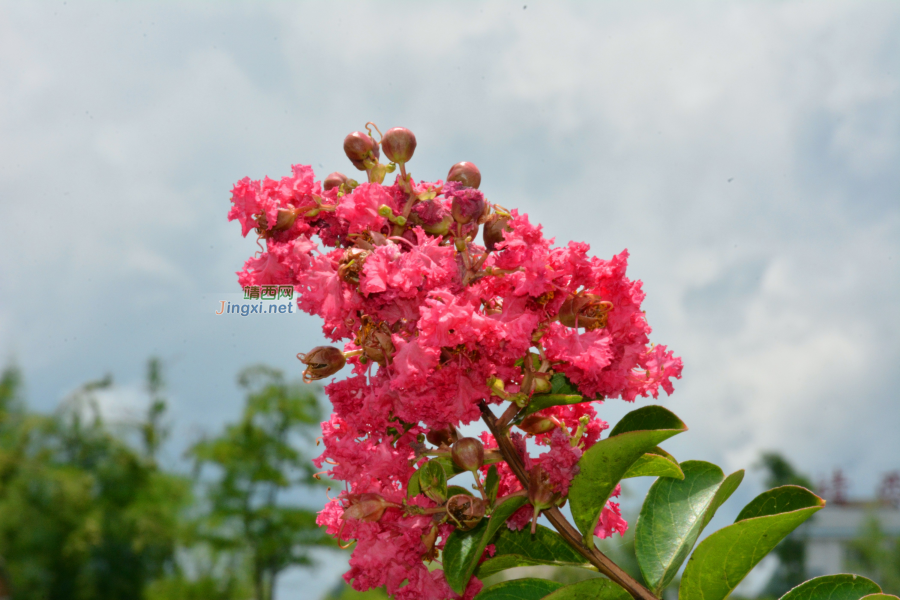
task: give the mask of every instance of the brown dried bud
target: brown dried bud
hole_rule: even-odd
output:
[[[344,152],[358,170],[366,170],[365,160],[370,159],[377,160],[380,155],[379,147],[374,138],[364,132],[356,131],[346,136],[344,142]]]
[[[484,225],[483,232],[483,238],[485,246],[488,251],[494,251],[497,244],[504,240],[504,231],[511,231],[508,225],[509,217],[495,213],[490,216]]]
[[[537,414],[533,414],[524,418],[518,427],[527,433],[535,435],[546,433],[551,431],[558,425],[552,420]]]
[[[454,431],[449,428],[445,428],[443,429],[433,429],[426,434],[426,438],[428,442],[436,446],[451,446],[456,441],[457,437]]]
[[[472,163],[463,161],[452,166],[447,176],[447,181],[461,182],[464,186],[476,189],[480,187],[481,179],[481,174],[479,169]]]
[[[483,499],[463,494],[458,494],[449,499],[446,506],[446,511],[449,518],[454,525],[459,529],[465,531],[470,530],[476,526],[484,516],[485,512],[485,505]]]
[[[427,533],[423,534],[421,539],[426,551],[424,557],[427,560],[433,560],[436,556],[435,545],[439,530],[437,526],[433,524],[431,528]]]
[[[327,176],[323,183],[323,189],[327,191],[333,188],[338,187],[347,182],[349,178],[345,175],[339,172],[333,172]]]
[[[559,319],[562,324],[568,327],[583,327],[588,330],[606,327],[608,314],[613,309],[613,304],[607,301],[603,301],[600,297],[593,294],[576,294],[568,297],[561,306],[559,312]]]
[[[303,380],[307,383],[330,376],[342,369],[346,363],[346,359],[342,351],[335,347],[327,346],[320,346],[314,348],[309,352],[305,354],[300,353],[297,356],[300,361],[307,366],[303,374]]]
[[[480,468],[484,462],[484,447],[481,441],[475,438],[469,437],[457,440],[451,447],[451,456],[454,462],[459,468],[469,471],[474,471]]]
[[[342,515],[342,519],[349,519],[370,522],[376,522],[381,518],[385,510],[389,507],[396,507],[397,505],[389,502],[380,495],[373,493],[364,493],[360,494],[350,494],[346,496],[350,503],[344,510]]]
[[[541,465],[537,465],[531,469],[529,476],[529,485],[528,494],[529,502],[534,506],[536,510],[542,510],[554,507],[561,497],[560,493],[554,490],[552,485],[549,480],[549,474],[545,471]]]
[[[381,145],[387,158],[391,161],[397,163],[406,163],[412,158],[417,144],[415,135],[408,129],[401,127],[396,127],[387,131],[382,138]]]

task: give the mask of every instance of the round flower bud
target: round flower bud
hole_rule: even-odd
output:
[[[346,497],[350,501],[350,505],[344,509],[342,519],[349,519],[370,522],[374,522],[379,521],[387,507],[398,506],[389,502],[380,495],[373,493],[350,494]]]
[[[338,348],[329,346],[321,346],[313,348],[310,352],[304,354],[297,354],[299,361],[308,366],[303,373],[303,380],[307,383],[327,377],[342,369],[346,363],[346,359],[343,353]]]
[[[481,441],[475,438],[469,437],[457,440],[451,447],[451,456],[454,462],[459,468],[469,471],[474,471],[480,468],[484,462],[484,447]]]
[[[465,531],[470,530],[476,526],[484,516],[485,512],[485,505],[483,499],[463,494],[458,494],[450,498],[446,505],[446,512],[451,522],[459,529]]]
[[[408,129],[401,127],[396,127],[387,131],[382,138],[381,145],[387,158],[391,161],[397,163],[406,163],[412,158],[417,144],[415,135]]]
[[[504,232],[510,230],[508,225],[509,217],[495,213],[490,216],[484,225],[483,232],[483,239],[485,246],[488,251],[494,251],[497,244],[504,240]]]
[[[551,431],[558,425],[552,420],[537,414],[533,414],[524,418],[518,427],[527,433],[535,435],[543,434]]]
[[[452,166],[447,177],[447,182],[458,182],[467,187],[478,189],[480,187],[481,179],[481,174],[479,169],[472,163],[463,161]]]
[[[533,393],[538,394],[544,394],[552,392],[552,385],[548,377],[544,376],[535,375],[533,382],[532,389]]]
[[[560,493],[555,491],[549,479],[549,475],[541,465],[537,465],[531,469],[529,476],[529,484],[528,495],[529,501],[536,510],[543,510],[553,507],[561,497]]]
[[[344,142],[344,152],[358,170],[366,170],[365,160],[371,157],[376,159],[380,156],[379,148],[373,137],[364,132],[356,131],[346,136]]]
[[[326,191],[336,187],[340,187],[340,186],[348,181],[348,177],[340,172],[333,172],[327,176],[323,183],[323,189]]]

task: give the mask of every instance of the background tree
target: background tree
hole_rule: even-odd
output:
[[[859,537],[852,542],[849,563],[852,570],[873,578],[882,586],[885,593],[900,595],[900,539],[887,535],[877,517],[872,515],[867,520]]]
[[[298,449],[305,443],[309,445],[322,419],[316,395],[301,382],[287,382],[280,371],[258,366],[243,370],[237,382],[248,393],[241,421],[227,426],[221,435],[198,442],[189,451],[204,484],[206,511],[199,528],[200,534],[215,551],[245,554],[250,568],[255,600],[273,600],[277,576],[290,566],[312,564],[309,548],[332,543],[315,524],[316,512],[288,503],[287,496],[302,486],[315,485],[311,461]]]
[[[796,535],[786,537],[772,552],[779,559],[779,565],[764,589],[762,596],[780,597],[789,590],[807,579],[805,571],[805,541]],[[766,475],[764,483],[766,488],[772,488],[784,485],[798,485],[814,491],[814,487],[808,477],[798,472],[786,458],[775,452],[763,453],[757,466],[765,471]]]
[[[146,584],[171,568],[176,547],[179,516],[189,498],[189,483],[185,478],[161,471],[145,453],[135,449],[106,425],[98,408],[96,394],[112,385],[110,376],[84,385],[68,397],[54,415],[28,413],[22,395],[21,376],[15,367],[8,367],[0,380],[0,554],[5,558],[15,598],[50,600],[130,600],[141,597]]]

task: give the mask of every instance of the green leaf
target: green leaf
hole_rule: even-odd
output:
[[[447,491],[447,497],[449,498],[455,495],[462,494],[474,497],[474,495],[471,491],[466,489],[461,486],[457,486],[448,486]]]
[[[408,497],[411,498],[421,493],[423,493],[436,502],[441,503],[445,502],[447,498],[447,476],[442,464],[438,460],[434,459],[428,461],[413,474],[408,483]]]
[[[863,597],[861,600],[900,600],[897,596],[889,594],[881,593],[874,593],[876,594],[871,594]]]
[[[490,519],[484,519],[473,529],[469,531],[454,530],[449,536],[443,552],[443,563],[446,579],[451,588],[459,594],[463,593],[478,564],[489,541],[512,514],[527,503],[527,497],[517,496],[506,500],[495,507]]]
[[[623,588],[608,579],[593,578],[563,587],[544,597],[544,600],[632,600],[632,596]]]
[[[641,571],[651,591],[658,597],[672,580],[694,546],[700,534],[721,504],[734,492],[743,477],[743,471],[739,471],[726,478],[719,466],[701,461],[686,461],[681,464],[683,479],[658,479],[651,487],[645,499],[635,530],[635,551]]]
[[[495,555],[478,566],[476,573],[480,580],[506,569],[523,566],[542,565],[573,566],[597,570],[555,532],[538,524],[536,534],[532,536],[528,527],[518,532],[503,527],[492,541],[496,549]]]
[[[539,600],[548,594],[562,587],[561,583],[535,578],[524,578],[498,583],[481,591],[474,600]]]
[[[737,586],[756,564],[786,536],[825,504],[824,500],[804,488],[796,486],[783,486],[761,494],[742,510],[735,523],[712,534],[699,544],[687,564],[682,579],[679,596],[683,600],[723,600]]]
[[[579,472],[573,479],[569,492],[569,499],[574,520],[584,537],[585,545],[593,548],[593,534],[601,512],[614,488],[637,460],[661,442],[687,429],[683,422],[671,412],[660,406],[648,406],[628,413],[615,427],[609,437],[597,443],[584,453],[578,464]]]
[[[551,394],[574,395],[581,395],[581,394],[577,387],[562,373],[555,373],[550,377],[551,389]]]
[[[677,462],[668,457],[649,452],[639,458],[628,470],[623,476],[623,479],[645,476],[656,477],[669,477],[679,479],[684,479],[684,474]]]
[[[881,589],[876,583],[864,577],[850,574],[837,574],[818,577],[805,582],[792,589],[783,596],[780,600],[859,600],[864,597],[871,597],[870,595],[880,593]]]
[[[484,486],[487,497],[488,505],[493,506],[496,502],[499,486],[500,479],[496,466],[491,466],[488,470],[487,477],[486,475]]]
[[[576,404],[591,400],[586,400],[580,395],[550,394],[533,395],[528,405],[520,414],[518,420],[545,408],[553,406]]]

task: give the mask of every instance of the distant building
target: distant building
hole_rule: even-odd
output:
[[[806,541],[805,556],[805,568],[807,577],[850,572],[853,553],[852,542],[859,539],[868,519],[873,517],[877,519],[883,532],[889,537],[900,538],[900,509],[881,501],[847,502],[840,503],[830,502],[796,533]]]

